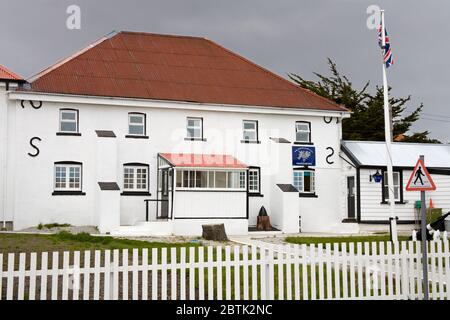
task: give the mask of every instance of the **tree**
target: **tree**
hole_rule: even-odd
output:
[[[313,73],[318,77],[318,81],[307,80],[296,74],[289,74],[290,79],[300,86],[348,108],[352,113],[351,117],[343,120],[343,139],[350,140],[358,140],[381,141],[385,141],[384,126],[384,99],[382,87],[376,86],[374,94],[369,93],[369,88],[370,82],[366,82],[361,90],[355,89],[352,84],[346,76],[340,74],[334,62],[328,58],[328,64],[331,72],[331,76],[325,76],[318,73]],[[432,143],[440,143],[439,141],[428,137],[429,133],[428,131],[419,132],[408,135],[412,124],[417,121],[423,108],[423,104],[421,104],[412,112],[408,114],[405,112],[407,105],[411,100],[411,96],[400,98],[390,96],[389,102],[392,109],[393,127],[393,136],[395,141]]]

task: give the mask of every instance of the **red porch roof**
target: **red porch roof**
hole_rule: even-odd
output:
[[[228,155],[216,154],[199,154],[177,153],[161,153],[160,156],[170,163],[173,167],[206,168],[224,168],[241,169],[245,169],[249,167],[232,156]]]

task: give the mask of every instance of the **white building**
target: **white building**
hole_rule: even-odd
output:
[[[261,207],[265,207],[275,228],[287,233],[302,231],[346,232],[350,226],[342,222],[346,215],[339,206],[343,186],[341,182],[342,161],[339,155],[341,136],[341,120],[350,115],[346,109],[303,89],[209,40],[201,38],[122,32],[96,43],[43,71],[23,85],[6,87],[4,78],[0,90],[1,151],[0,168],[0,222],[16,230],[47,223],[68,223],[74,225],[97,225],[102,233],[158,235],[162,234],[201,235],[201,224],[224,223],[228,234],[243,234],[256,225],[256,218]]]
[[[346,217],[345,222],[358,226],[360,231],[365,230],[388,229],[389,219],[389,198],[387,186],[386,154],[386,146],[384,142],[359,141],[343,141],[341,154],[343,167],[342,185],[344,185],[341,206],[341,210]],[[425,164],[431,176],[437,187],[435,191],[426,192],[426,203],[428,207],[431,199],[434,207],[442,209],[443,213],[450,212],[450,145],[440,144],[396,143],[392,144],[394,179],[395,211],[398,218],[399,229],[411,229],[420,219],[419,211],[416,207],[416,201],[420,201],[420,192],[412,192],[406,191],[406,186],[415,165],[421,154],[425,156]]]

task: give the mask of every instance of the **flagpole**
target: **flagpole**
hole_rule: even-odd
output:
[[[391,239],[394,243],[398,240],[397,233],[397,223],[395,213],[395,197],[394,193],[393,172],[392,147],[392,135],[391,126],[392,122],[390,109],[389,102],[387,78],[386,69],[386,64],[383,57],[382,61],[383,69],[383,80],[384,102],[384,108],[385,136],[387,156],[388,189],[389,199],[389,203]],[[386,42],[385,35],[386,35],[385,31],[384,10],[381,10],[382,46],[384,47]]]

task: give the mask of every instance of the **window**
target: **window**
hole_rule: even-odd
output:
[[[259,194],[260,192],[260,168],[250,168],[248,174],[248,181],[249,187],[248,185],[249,193],[254,193]]]
[[[128,134],[132,136],[145,136],[146,134],[146,115],[144,114],[134,113],[130,113],[128,116]]]
[[[258,141],[258,122],[256,121],[244,120],[243,123],[243,141],[245,142],[249,142],[254,141],[252,142]]]
[[[217,171],[219,172],[215,172],[215,188],[226,188],[227,184],[226,182],[227,176],[226,172],[222,171]]]
[[[60,118],[59,131],[63,133],[78,133],[79,128],[78,127],[78,110],[65,109],[61,109],[60,112]]]
[[[148,166],[144,165],[124,165],[124,186],[123,188],[124,192],[148,192]]]
[[[298,121],[295,125],[296,135],[296,142],[308,143],[311,142],[311,130],[310,123],[308,122],[302,122]]]
[[[187,120],[187,138],[192,139],[203,139],[203,119],[201,118],[196,118],[188,117]]]
[[[394,195],[395,201],[401,201],[401,183],[400,172],[393,172],[394,191]],[[386,170],[383,174],[383,201],[385,201],[389,200],[388,176],[388,174]]]
[[[188,189],[231,189],[245,191],[246,185],[246,175],[245,171],[225,171],[187,170],[177,170],[176,177],[176,184],[177,188]]]
[[[82,173],[82,165],[73,163],[55,163],[54,172],[54,191],[80,191],[81,193],[82,187],[81,177]]]
[[[296,189],[301,193],[314,193],[315,191],[315,172],[311,170],[294,170],[293,177],[293,184]]]

